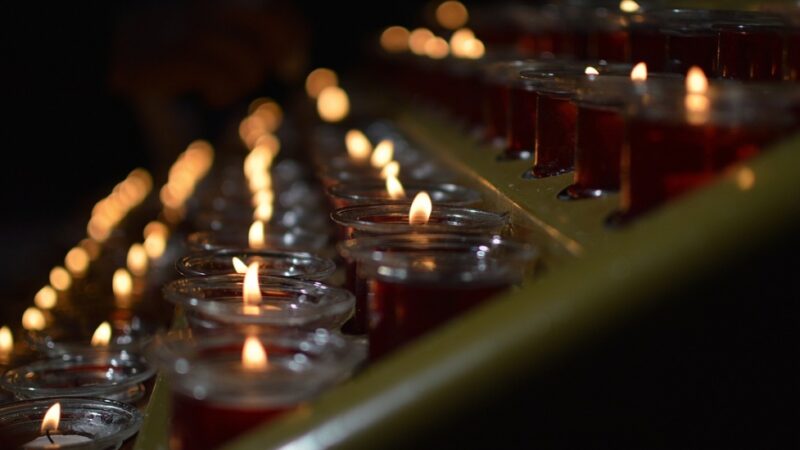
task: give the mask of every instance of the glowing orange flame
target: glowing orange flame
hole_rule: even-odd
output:
[[[264,222],[257,220],[249,227],[248,238],[249,247],[255,249],[261,249],[265,247],[265,227]]]
[[[125,268],[118,268],[114,273],[112,279],[112,290],[116,299],[122,301],[128,300],[130,298],[132,291],[133,283],[131,275]]]
[[[424,191],[420,191],[415,197],[410,207],[409,216],[409,224],[414,225],[423,225],[428,223],[432,210],[432,201],[428,193]]]
[[[444,39],[440,37],[435,37],[425,42],[424,51],[425,55],[433,59],[442,59],[448,56],[450,50],[448,42]]]
[[[429,40],[434,38],[434,34],[430,30],[426,28],[417,28],[412,31],[409,36],[409,47],[412,53],[416,54],[421,56],[425,54],[425,45]]]
[[[44,315],[41,310],[34,307],[28,307],[24,312],[22,318],[22,325],[24,329],[32,331],[40,331],[44,329],[46,325],[46,321]]]
[[[347,132],[345,137],[345,141],[348,154],[351,159],[357,162],[366,162],[369,158],[372,151],[372,145],[367,137],[360,130],[352,129]]]
[[[157,259],[161,257],[164,253],[166,249],[167,242],[166,241],[166,236],[159,233],[151,233],[145,240],[143,244],[145,251],[147,255],[150,259]]]
[[[384,180],[390,177],[398,177],[400,170],[400,164],[396,161],[392,161],[385,165],[381,171],[381,176]]]
[[[697,125],[703,124],[708,120],[710,107],[710,99],[705,95],[708,90],[708,81],[702,70],[698,66],[694,66],[689,69],[686,77],[685,86],[687,93],[685,97],[684,102],[687,114],[687,120],[690,124]]]
[[[619,9],[623,12],[628,13],[634,13],[640,11],[640,5],[636,1],[632,0],[621,0],[619,5]]]
[[[691,94],[705,94],[708,89],[708,81],[702,69],[696,66],[692,66],[687,73],[685,84],[686,91]]]
[[[469,14],[467,9],[464,4],[458,1],[445,1],[438,6],[435,12],[437,22],[443,27],[449,29],[456,29],[466,24],[469,18]]]
[[[599,71],[594,67],[590,66],[587,66],[584,71],[585,74],[591,76],[595,76],[599,75]]]
[[[470,59],[479,59],[483,57],[485,53],[485,46],[483,42],[479,39],[475,38],[468,41],[464,43],[463,48],[463,57]]]
[[[236,273],[240,274],[244,274],[248,271],[248,266],[239,258],[234,256],[232,259],[232,264]]]
[[[39,308],[45,310],[52,309],[56,305],[57,301],[57,292],[50,286],[48,285],[43,287],[35,294],[34,299],[34,304]]]
[[[306,79],[305,84],[306,91],[309,97],[313,98],[317,98],[324,89],[329,87],[338,85],[338,78],[336,74],[333,70],[326,68],[318,68],[309,73]]]
[[[258,306],[261,302],[262,296],[258,276],[259,266],[260,265],[256,262],[250,264],[247,268],[245,275],[243,287],[243,293],[244,313],[253,315],[258,314]]]
[[[49,431],[57,431],[60,421],[61,410],[61,406],[59,402],[55,402],[46,412],[44,416],[40,430],[41,433],[45,433]],[[54,447],[57,448],[58,446]]]
[[[638,62],[632,69],[630,75],[631,80],[636,81],[643,81],[647,80],[648,73],[646,63],[642,62]]]
[[[379,142],[372,154],[370,160],[370,164],[374,167],[379,169],[382,168],[388,164],[393,160],[394,152],[394,145],[392,141],[388,139],[384,139]]]
[[[383,31],[380,37],[380,43],[382,48],[389,53],[399,53],[408,50],[408,40],[410,32],[405,27],[397,26],[390,26]]]
[[[260,221],[268,222],[272,218],[273,212],[273,205],[270,203],[261,203],[255,208],[253,218]]]
[[[67,254],[65,258],[65,265],[68,271],[75,277],[81,277],[85,275],[88,269],[90,258],[88,252],[84,249],[80,247],[73,247]]]
[[[350,107],[349,99],[347,93],[342,89],[336,86],[330,86],[321,91],[317,99],[317,111],[322,119],[327,122],[338,122],[342,120],[348,115]]]
[[[393,176],[389,176],[386,180],[386,188],[390,198],[393,199],[402,199],[406,197],[406,194],[403,187],[401,182],[397,178]]]
[[[148,256],[144,245],[137,243],[133,243],[130,248],[127,255],[127,267],[132,274],[138,276],[143,276],[147,273],[148,267]]]
[[[242,351],[242,355],[241,359],[243,368],[248,371],[253,371],[262,372],[266,370],[268,365],[268,357],[265,348],[256,337],[251,336],[246,338]]]
[[[272,204],[274,201],[274,194],[271,190],[263,189],[264,190],[259,190],[254,193],[252,199],[252,206],[256,207],[261,204],[268,203]]]
[[[111,339],[112,330],[110,325],[106,320],[98,326],[92,336],[91,341],[91,345],[95,347],[107,347]]]
[[[14,344],[13,335],[10,330],[8,326],[4,326],[0,328],[0,353],[5,354],[10,353],[13,349]]]
[[[51,270],[49,277],[51,285],[57,290],[62,291],[66,291],[71,287],[72,283],[72,278],[68,271],[64,267],[58,266]]]

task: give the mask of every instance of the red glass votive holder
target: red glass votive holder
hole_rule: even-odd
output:
[[[640,102],[627,122],[628,141],[623,148],[621,198],[622,220],[643,214],[668,201],[708,183],[733,164],[743,161],[760,153],[771,143],[789,133],[797,124],[797,118],[790,112],[789,89],[782,95],[772,88],[767,96],[761,88],[745,86],[737,83],[719,83],[711,86],[708,93],[693,102],[684,90],[664,89],[647,97],[647,102]],[[692,104],[706,105],[705,109],[699,111],[687,108]]]
[[[376,359],[429,332],[519,282],[526,271],[532,268],[536,253],[530,246],[495,236],[419,235],[393,235],[355,239],[342,244],[342,249],[358,262],[358,274],[368,287],[368,330],[370,359]]]
[[[158,339],[152,347],[149,357],[161,368],[161,373],[167,377],[172,392],[170,438],[172,450],[207,450],[215,449],[258,425],[273,420],[286,412],[305,407],[323,391],[348,378],[364,358],[364,348],[334,333],[319,330],[312,332],[291,332],[248,335],[236,333],[223,333],[195,338],[189,333],[175,333]],[[248,337],[255,337],[266,353],[266,365],[256,370],[242,365],[243,348]]]
[[[800,26],[794,26],[787,32],[786,43],[786,59],[784,71],[785,79],[796,82],[800,80]]]
[[[784,36],[786,29],[779,21],[764,19],[758,22],[722,24],[714,27],[719,34],[717,70],[717,74],[722,78],[752,81],[771,81],[783,79]]]
[[[685,74],[691,66],[699,66],[708,76],[716,73],[716,67],[718,40],[718,35],[712,26],[715,20],[724,16],[723,12],[698,9],[674,9],[662,12],[663,20],[661,31],[667,36],[667,69],[672,72]]]
[[[237,258],[247,265],[258,262],[259,266],[259,274],[263,276],[269,276],[321,281],[331,276],[336,269],[335,263],[329,259],[313,255],[309,253],[268,250],[227,249],[213,252],[193,254],[182,258],[176,262],[176,269],[181,276],[189,278],[232,274],[237,273],[232,262],[233,258]]]
[[[164,295],[167,301],[183,308],[189,327],[197,331],[212,331],[218,329],[289,329],[293,328],[311,330],[319,328],[336,330],[353,315],[354,299],[350,292],[320,283],[284,278],[259,276],[261,300],[254,303],[244,303],[244,276],[237,274],[180,279],[164,286]]]
[[[497,62],[487,65],[484,80],[483,94],[484,136],[489,142],[498,147],[504,145],[508,125],[511,91],[511,80],[508,75],[523,65],[525,61],[516,60]]]
[[[407,204],[411,202],[415,195],[422,191],[428,192],[434,204],[453,206],[469,206],[480,202],[481,196],[477,191],[456,184],[448,183],[418,182],[403,183],[405,194],[404,198],[392,199],[387,190],[386,181],[374,181],[340,183],[330,187],[326,192],[335,209],[358,205],[383,204]]]

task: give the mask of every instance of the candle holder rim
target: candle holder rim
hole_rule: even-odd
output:
[[[407,223],[392,223],[388,224],[364,220],[363,217],[379,216],[388,214],[408,216],[408,205],[402,204],[385,204],[383,205],[358,205],[338,209],[331,213],[331,220],[342,226],[351,227],[360,231],[375,232],[407,231],[428,232],[439,230],[450,231],[455,230],[473,232],[484,232],[488,229],[500,229],[508,224],[508,213],[497,213],[473,208],[442,206],[434,205],[431,214],[431,218],[438,217],[466,217],[473,216],[477,219],[468,225],[443,224],[430,223],[423,225],[411,225]]]
[[[445,182],[441,183],[435,182],[427,182],[422,179],[402,184],[405,190],[414,192],[425,191],[431,194],[433,200],[439,204],[450,206],[466,206],[478,203],[481,199],[480,193],[473,189],[454,183]],[[411,203],[413,198],[394,199],[371,196],[358,191],[386,191],[386,185],[384,180],[369,180],[365,181],[358,181],[342,182],[331,186],[326,189],[327,194],[335,198],[357,201],[371,200],[378,204],[395,203],[402,204]],[[453,196],[462,196],[461,200],[435,199],[433,192],[438,192]]]
[[[247,231],[234,232],[230,231],[206,231],[194,231],[187,236],[186,241],[191,251],[198,252],[210,252],[228,249],[241,249],[248,244]],[[301,229],[293,228],[279,235],[268,233],[264,236],[265,243],[274,249],[285,250],[321,250],[329,238],[325,233],[317,233]],[[296,240],[289,243],[285,242],[286,236],[293,236]]]
[[[268,258],[292,258],[303,259],[317,266],[311,273],[312,279],[307,272],[296,275],[264,275],[268,276],[277,276],[287,278],[314,280],[322,280],[333,274],[336,269],[336,264],[331,259],[322,257],[309,252],[277,249],[258,249],[236,248],[231,247],[207,252],[188,254],[175,262],[176,271],[183,277],[195,277],[212,276],[228,274],[232,275],[236,274],[231,266],[231,273],[216,273],[210,274],[191,269],[187,266],[190,261],[197,260],[228,257],[229,260],[235,256],[241,256],[247,255]],[[260,277],[262,269],[260,265],[259,270]],[[242,261],[246,262],[246,256]]]

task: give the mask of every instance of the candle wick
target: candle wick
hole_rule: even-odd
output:
[[[54,444],[55,443],[51,436],[50,435],[50,431],[49,429],[45,431],[46,436],[50,442],[50,443]]]

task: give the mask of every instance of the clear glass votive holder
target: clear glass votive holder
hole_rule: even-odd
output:
[[[272,420],[286,412],[303,408],[324,390],[348,378],[364,358],[364,346],[337,334],[326,331],[269,333],[257,335],[234,333],[222,333],[195,338],[187,330],[155,340],[150,358],[155,361],[169,381],[172,394],[171,441],[176,449],[211,450],[262,423]],[[266,363],[259,369],[245,368],[241,360],[247,337],[255,338],[264,350]]]
[[[53,357],[78,353],[99,348],[110,351],[124,351],[138,353],[147,345],[159,328],[158,324],[147,320],[143,320],[137,316],[132,317],[128,314],[121,314],[118,321],[112,317],[106,320],[99,320],[93,317],[91,321],[82,316],[70,317],[63,316],[57,317],[42,330],[29,330],[24,334],[24,338],[33,349],[42,354]],[[110,328],[109,343],[99,346],[92,345],[92,339],[97,329],[103,322],[107,322]]]
[[[322,283],[284,278],[259,276],[259,284],[262,300],[256,303],[244,303],[244,276],[236,274],[180,279],[164,286],[164,297],[172,303],[183,308],[189,327],[197,331],[206,331],[224,328],[245,329],[281,329],[294,328],[307,330],[321,328],[333,330],[339,329],[353,314],[355,300],[351,293],[343,289],[328,286]]]
[[[361,301],[366,304],[366,318],[370,360],[378,358],[430,331],[519,282],[525,274],[533,271],[538,253],[529,245],[495,236],[469,236],[445,234],[412,234],[358,238],[341,243],[341,251],[356,263],[357,285],[361,286]]]
[[[233,265],[233,258],[237,258],[247,265],[258,262],[259,266],[259,274],[263,276],[281,277],[320,281],[330,277],[336,270],[336,264],[329,259],[302,252],[296,252],[269,250],[228,249],[211,252],[195,253],[184,257],[176,262],[176,270],[183,277],[191,278],[233,274],[237,273]]]
[[[142,415],[136,408],[128,404],[105,399],[72,397],[50,397],[30,400],[26,400],[0,405],[0,440],[7,449],[52,448],[75,450],[114,450],[120,448],[124,442],[138,432],[143,420]],[[57,402],[60,403],[61,411],[58,430],[50,433],[56,444],[50,444],[45,434],[40,432],[45,412]]]
[[[267,249],[316,253],[324,249],[328,244],[330,240],[329,234],[325,232],[318,232],[300,229],[292,229],[279,232],[266,227],[263,248],[251,250]],[[209,252],[234,249],[250,249],[248,229],[237,229],[233,230],[215,231],[200,231],[192,233],[187,237],[187,244],[189,252]]]
[[[358,205],[383,204],[405,204],[410,203],[416,194],[425,190],[430,196],[434,204],[453,206],[471,206],[481,201],[481,195],[477,191],[463,186],[451,183],[418,182],[404,183],[405,197],[398,199],[392,199],[388,193],[385,181],[367,181],[363,182],[340,183],[330,187],[326,191],[335,209]]]
[[[112,351],[98,349],[63,355],[57,358],[39,360],[6,371],[0,379],[0,387],[12,393],[19,399],[26,399],[48,397],[98,397],[128,403],[134,403],[142,398],[145,392],[144,383],[154,375],[155,369],[149,365],[142,355],[125,351]]]

